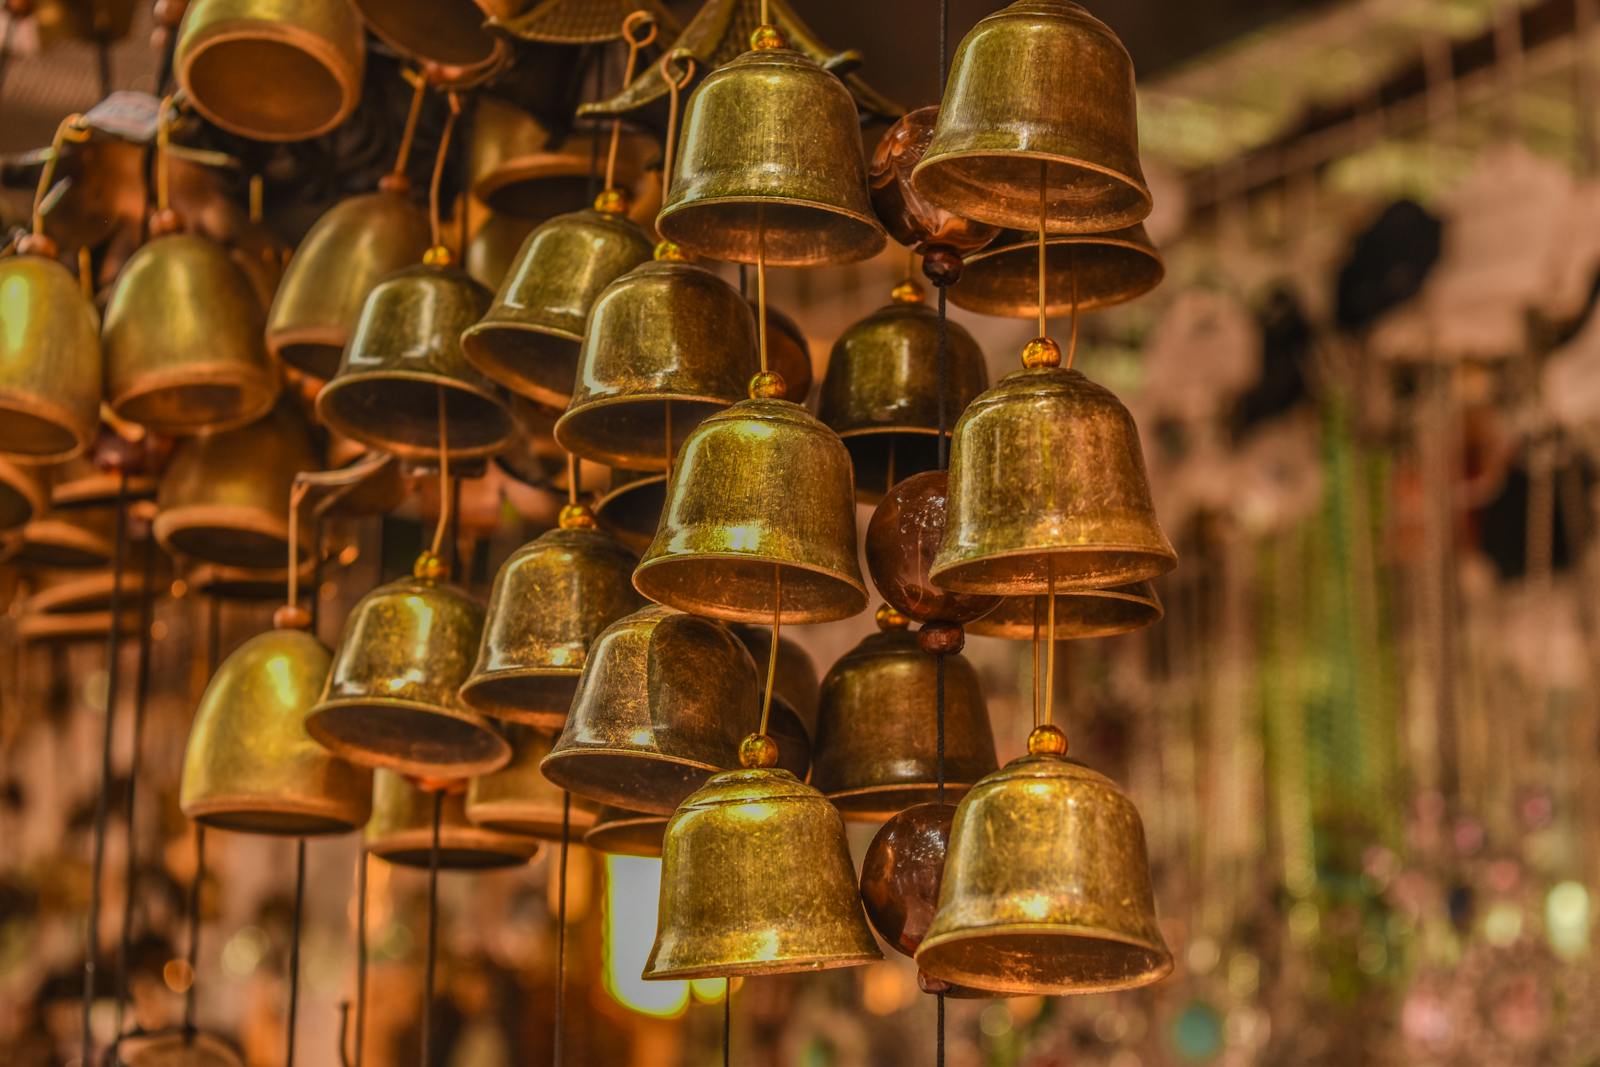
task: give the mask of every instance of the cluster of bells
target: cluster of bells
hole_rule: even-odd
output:
[[[577,504],[500,568],[487,610],[451,583],[437,555],[357,603],[333,652],[309,634],[298,604],[222,663],[197,710],[185,760],[180,803],[196,822],[243,833],[307,836],[366,828],[367,849],[396,863],[464,869],[523,863],[568,825],[597,848],[664,855],[660,926],[645,978],[754,975],[854,965],[880,957],[867,923],[918,962],[928,988],[984,995],[1100,991],[1154,982],[1172,967],[1155,916],[1140,816],[1113,782],[1066,756],[1065,735],[1046,723],[1031,734],[1028,754],[999,769],[978,679],[960,654],[964,631],[1016,639],[1099,636],[1146,626],[1162,613],[1149,581],[1176,564],[1152,509],[1136,427],[1117,397],[1066,366],[1047,337],[1028,343],[1022,368],[989,389],[975,341],[932,313],[909,285],[837,343],[815,417],[800,404],[810,380],[804,343],[691,258],[800,267],[868,258],[892,235],[923,254],[925,273],[959,305],[1004,315],[1086,310],[1138,296],[1159,282],[1162,264],[1139,225],[1151,206],[1138,163],[1131,61],[1110,29],[1067,0],[1020,0],[981,21],[958,46],[942,105],[905,115],[867,165],[852,97],[839,80],[763,25],[746,53],[709,74],[688,98],[653,245],[617,189],[535,228],[494,294],[429,243],[429,224],[397,179],[331,210],[288,265],[264,324],[247,278],[216,244],[170,220],[124,267],[103,323],[42,239],[0,262],[0,305],[28,309],[0,335],[0,452],[38,462],[73,456],[90,442],[103,394],[118,419],[185,438],[162,481],[155,534],[170,549],[248,567],[307,543],[282,515],[292,482],[225,476],[275,451],[290,472],[315,466],[304,431],[275,401],[279,360],[322,379],[315,412],[329,429],[382,454],[447,464],[501,453],[541,411],[563,451],[628,472],[594,511]],[[359,26],[339,4],[307,4],[339,25],[299,19],[241,62],[228,0],[196,0],[179,41],[176,67],[193,106],[223,127],[252,135],[326,129],[350,110],[330,63],[359,64]],[[856,501],[879,502],[867,534],[867,565],[884,599],[879,626],[821,682],[780,626],[848,618],[868,605],[856,551]],[[856,882],[840,815],[885,823]],[[269,61],[284,97],[239,88]],[[947,473],[936,468],[944,414],[956,415]],[[437,850],[429,791],[444,795]]]

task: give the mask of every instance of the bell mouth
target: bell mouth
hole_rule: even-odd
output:
[[[559,410],[566,409],[575,385],[582,335],[569,330],[509,321],[484,321],[466,329],[461,338],[462,350],[469,362],[486,376],[517,394],[535,402]]]
[[[208,564],[189,572],[185,579],[189,587],[197,593],[226,600],[249,601],[280,601],[287,593],[287,572],[281,567],[275,570],[254,570],[239,568],[223,568]],[[302,566],[302,578],[309,578],[309,568]]]
[[[531,861],[540,852],[540,843],[532,838],[519,838],[496,831],[465,827],[442,829],[438,860],[439,869],[454,871],[483,871],[521,866]],[[367,843],[367,851],[392,864],[426,870],[431,866],[432,832],[430,827],[385,834]]]
[[[668,817],[612,810],[599,812],[594,824],[582,838],[586,847],[605,853],[645,857],[661,857]]]
[[[721,261],[754,264],[762,255],[769,266],[803,266],[861,261],[879,253],[888,239],[875,217],[819,201],[755,196],[729,196],[688,199],[664,206],[656,220],[657,231],[664,238],[698,254]]]
[[[553,751],[541,761],[540,769],[547,780],[576,795],[601,804],[659,816],[670,816],[686,798],[722,769],[714,765],[682,757],[630,749],[594,747],[572,747]]]
[[[279,383],[267,366],[245,370],[238,363],[202,365],[186,364],[162,374],[139,374],[140,386],[122,392],[110,402],[117,416],[158,433],[177,436],[236,428],[256,421],[270,411],[279,393]]]
[[[1052,283],[1049,278],[1069,278],[1076,273],[1077,311],[1093,311],[1130,301],[1155,289],[1165,277],[1165,264],[1158,251],[1147,240],[1112,233],[1077,236],[1046,236],[1047,316],[1070,315],[1074,306],[1071,282]],[[949,301],[962,309],[997,317],[1030,318],[1038,314],[1037,242],[1012,233],[1013,242],[979,251],[965,260],[960,279],[949,291]]]
[[[113,551],[110,539],[71,523],[46,517],[29,523],[23,528],[22,543],[12,558],[14,562],[36,566],[80,569],[103,566],[110,562]]]
[[[961,986],[1008,995],[1056,995],[1121,991],[1154,984],[1172,971],[1174,960],[1164,944],[1086,927],[1067,925],[1001,924],[927,936],[915,954],[918,966],[934,977]]]
[[[423,702],[369,697],[354,697],[321,701],[306,721],[306,731],[329,751],[359,766],[386,769],[417,777],[453,779],[489,773],[505,765],[511,757],[511,746],[487,725]]]
[[[50,493],[50,506],[52,510],[67,511],[114,506],[117,497],[119,475],[108,472],[96,472],[52,485]],[[141,475],[128,478],[123,494],[125,501],[129,502],[153,498],[156,492],[158,482],[154,476]]]
[[[474,183],[474,194],[495,213],[530,222],[539,222],[588,207],[592,197],[588,194],[589,178],[586,158],[581,164],[568,156],[553,155],[511,161],[497,167]]]
[[[569,408],[557,421],[553,430],[556,442],[565,450],[610,466],[639,471],[665,471],[669,465],[669,457],[664,454],[669,416],[672,433],[670,451],[675,457],[687,437],[704,419],[726,408],[740,398],[688,393],[652,393],[595,398]]]
[[[489,671],[474,675],[460,689],[457,699],[474,710],[505,721],[522,723],[548,731],[559,731],[564,723],[576,692],[581,669],[523,667]]]
[[[112,630],[113,618],[109,611],[46,615],[30,613],[21,616],[16,625],[17,639],[23,643],[39,643],[68,642],[85,639],[103,639]],[[124,636],[131,636],[137,629],[137,612],[125,612],[122,618],[121,629]]]
[[[41,398],[0,393],[0,454],[26,458],[32,463],[53,463],[72,459],[82,453],[89,445],[92,433],[77,420],[65,406],[49,402]]]
[[[439,457],[439,392],[443,389],[450,459],[484,458],[506,449],[515,437],[515,425],[507,408],[489,391],[448,377],[411,371],[386,370],[342,374],[329,381],[318,394],[316,411],[333,429],[367,446],[386,451],[404,459],[431,459]]]
[[[1016,230],[1038,230],[1041,197],[1039,164],[1043,164],[1047,231],[1059,233],[1100,233],[1127,228],[1143,221],[1152,211],[1152,198],[1143,177],[1087,160],[1066,158],[1053,153],[1008,150],[1001,154],[986,150],[948,151],[925,156],[913,170],[911,181],[917,192],[939,205],[959,208],[952,212],[976,221]]]
[[[350,332],[347,328],[336,326],[306,326],[268,331],[265,344],[272,355],[285,364],[311,377],[325,382],[333,378],[337,372]]]
[[[89,611],[110,611],[115,576],[104,572],[94,572],[55,583],[30,595],[26,602],[26,610],[40,614],[53,615]],[[127,604],[157,594],[164,586],[160,580],[147,587],[136,567],[123,575],[121,594]]]
[[[545,840],[560,840],[562,832],[562,810],[559,801],[552,806],[513,800],[474,801],[469,797],[466,806],[467,817],[473,823],[491,830]],[[594,812],[574,806],[570,810],[569,833],[571,840],[578,841],[594,822]]]
[[[775,567],[781,568],[782,607],[778,614],[783,625],[824,622],[850,617],[864,611],[867,601],[864,585],[858,580],[822,568],[750,555],[697,553],[692,556],[664,556],[642,562],[634,572],[634,586],[644,597],[683,611],[728,621],[769,624],[775,615],[770,606]],[[706,596],[708,589],[717,595]]]
[[[734,964],[720,963],[679,966],[647,965],[642,977],[647,980],[691,979],[705,977],[759,977],[764,975],[806,973],[859,966],[883,960],[882,954],[875,949],[870,952],[858,952],[846,954],[803,955]]]
[[[1057,594],[1055,608],[1056,633],[1057,639],[1089,639],[1121,635],[1153,624],[1164,616],[1164,608],[1150,588],[1134,586]],[[967,634],[1013,640],[1031,640],[1035,633],[1033,597],[1005,598],[998,607],[979,619],[966,624]],[[1040,610],[1041,628],[1046,614]]]
[[[594,510],[599,525],[636,553],[643,553],[653,539],[666,500],[667,480],[665,475],[655,475],[628,482],[609,491],[596,502]]]
[[[855,475],[856,498],[859,503],[874,504],[880,502],[893,484],[909,476],[938,468],[938,428],[902,427],[892,428],[863,428],[839,431],[839,435],[850,455]],[[952,407],[949,413],[951,428],[960,412]],[[945,435],[948,439],[952,432],[946,429]]]
[[[287,22],[240,18],[208,27],[182,58],[182,84],[198,110],[214,123],[233,133],[262,141],[294,141],[319,136],[340,124],[355,107],[358,75],[353,63],[327,40]],[[293,87],[291,92],[265,92],[263,86]]]
[[[868,786],[831,792],[822,789],[824,795],[846,820],[864,822],[882,822],[911,806],[938,802],[940,798],[937,782],[911,783]],[[947,781],[945,785],[944,802],[954,804],[968,792],[974,783]]]
[[[935,565],[929,575],[936,585],[952,592],[1011,597],[1045,595],[1049,592],[1052,572],[1056,593],[1088,591],[1153,579],[1171,571],[1176,565],[1176,555],[1170,549],[1164,552],[1142,545],[1098,544],[1092,547],[1023,548]]]
[[[296,837],[324,836],[348,833],[361,828],[367,820],[367,812],[353,812],[333,804],[288,800],[279,795],[230,794],[184,804],[184,813],[191,819],[208,827],[226,831],[258,835]]]
[[[254,509],[222,505],[192,505],[164,509],[158,512],[152,528],[158,542],[170,552],[210,563],[247,569],[261,570],[284,566],[287,557],[288,525],[286,518]],[[297,563],[307,558],[306,540],[301,542]]]
[[[406,0],[356,0],[355,5],[373,32],[396,49],[414,58],[447,68],[469,68],[492,61],[497,55],[497,41],[482,27],[483,17],[478,8],[467,0],[434,0],[419,6]]]

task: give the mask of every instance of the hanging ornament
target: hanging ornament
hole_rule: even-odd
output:
[[[475,825],[467,819],[464,809],[465,782],[421,789],[401,775],[381,768],[373,773],[372,816],[364,831],[364,850],[395,865],[427,870],[433,863],[435,794],[443,794],[438,832],[437,869],[445,871],[481,871],[526,865],[542,848],[538,839]]]
[[[1051,316],[1101,309],[1136,299],[1155,289],[1165,277],[1164,262],[1140,223],[1126,229],[1103,233],[1052,235],[1046,239],[1046,291],[1052,295],[1045,312]],[[1037,237],[1008,230],[987,247],[965,259],[959,281],[950,288],[949,299],[955,306],[986,315],[1025,318],[1036,314],[1039,298]]]
[[[667,488],[667,475],[612,469],[609,489],[600,496],[594,507],[596,519],[600,526],[637,553],[643,553],[652,542],[664,508]]]
[[[1058,593],[1055,598],[1056,632],[1059,639],[1086,639],[1116,636],[1154,624],[1164,616],[1164,608],[1152,584],[1146,581],[1126,585]],[[1039,597],[1023,596],[1003,599],[995,610],[967,624],[966,631],[974,635],[1015,640],[1029,640],[1037,633],[1042,610]]]
[[[938,114],[937,106],[927,106],[907,112],[890,126],[881,137],[869,165],[869,181],[873,209],[893,239],[924,256],[947,260],[953,257],[958,272],[962,259],[991,243],[1000,234],[1000,228],[950,213],[920,195],[911,180],[912,172],[924,156],[931,141]]]
[[[422,4],[412,0],[351,0],[370,30],[393,49],[421,63],[432,82],[463,90],[483,83],[501,71],[511,58],[510,46],[486,27],[483,14],[471,0],[428,0]]]
[[[472,779],[465,795],[465,814],[472,823],[491,829],[553,841],[562,840],[565,792],[543,776],[538,766],[552,748],[552,740],[534,729],[517,723],[506,723],[501,729],[512,747],[511,761],[501,769]],[[595,824],[596,806],[574,797],[565,815],[569,833],[582,834]]]
[[[944,535],[948,508],[948,474],[941,469],[916,474],[892,486],[873,513],[866,535],[865,558],[874,584],[889,606],[904,616],[917,621],[956,624],[970,623],[994,610],[1001,601],[997,597],[949,592],[933,584],[928,573]]]

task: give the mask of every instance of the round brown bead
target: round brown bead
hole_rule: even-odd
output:
[[[931,622],[924,625],[917,633],[919,647],[925,652],[931,655],[951,655],[959,653],[964,648],[964,629],[959,623]]]
[[[925,252],[922,262],[923,273],[935,286],[946,287],[956,284],[962,274],[963,262],[962,257],[955,249],[944,246],[934,246]]]
[[[861,878],[861,895],[867,916],[878,934],[894,949],[909,956],[914,954],[931,924],[938,905],[939,890],[955,809],[953,804],[925,803],[909,807],[890,818],[875,835],[864,857]]]
[[[873,513],[866,535],[866,559],[872,579],[885,600],[904,615],[921,622],[965,623],[983,616],[1000,604],[997,597],[952,593],[933,585],[927,572],[943,538],[947,511],[947,472],[929,471],[910,476],[892,487]]]

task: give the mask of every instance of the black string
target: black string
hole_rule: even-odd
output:
[[[297,1027],[302,919],[304,905],[306,840],[302,836],[297,842],[295,885],[291,923],[286,1044],[286,1067],[295,1067],[295,1039]]]
[[[354,1067],[362,1067],[363,1059],[366,1006],[368,954],[367,938],[368,922],[368,873],[369,859],[363,843],[358,850],[359,856],[357,878],[358,905],[357,924],[357,982],[355,1016]]]
[[[125,819],[126,856],[125,871],[125,888],[116,969],[115,988],[117,999],[114,1033],[122,1035],[128,994],[128,975],[137,874],[136,823],[136,790],[141,770],[142,733],[149,692],[152,628],[155,545],[148,526],[143,541],[144,553],[142,557],[136,675],[130,760]]]
[[[938,436],[937,441],[937,462],[940,470],[947,469],[949,447],[947,402],[949,392],[947,298],[946,286],[940,283],[937,287],[938,303],[938,322],[936,355]]]
[[[936,995],[937,1013],[936,1058],[936,1067],[944,1067],[945,1059],[945,1001],[946,993],[940,992]]]
[[[731,979],[725,978],[723,1024],[723,1067],[730,1067],[731,1045]]]
[[[937,335],[937,416],[938,420],[937,457],[939,470],[948,468],[949,440],[947,436],[948,353],[947,288],[940,283],[937,287],[938,330]],[[946,791],[945,770],[945,656],[939,655],[936,661],[936,758],[938,803],[944,804]],[[938,46],[937,67],[941,102],[948,78],[948,54],[949,10],[948,0],[940,0],[938,16]],[[945,993],[936,993],[936,1067],[945,1067],[946,1016]]]
[[[564,1067],[565,1004],[565,969],[568,856],[569,852],[571,795],[563,792],[562,825],[558,870],[557,913],[557,954],[553,1056],[553,1067]]]
[[[945,729],[946,709],[946,656],[940,653],[936,658],[936,751],[937,803],[944,804],[946,797],[946,733]]]
[[[938,61],[937,66],[940,92],[942,96],[948,78],[948,53],[949,9],[948,0],[940,0],[939,9],[938,38]]]
[[[421,1067],[429,1067],[434,1005],[434,989],[437,958],[437,896],[442,809],[444,796],[443,789],[434,792],[434,802],[430,851],[427,908],[427,928],[424,1005],[421,1029]]]
[[[203,824],[195,824],[195,872],[189,891],[187,905],[188,917],[188,937],[187,960],[189,972],[189,983],[185,991],[183,1026],[186,1040],[192,1040],[195,1030],[195,1022],[197,991],[197,969],[199,950],[202,891],[205,874],[205,850],[206,828]]]

